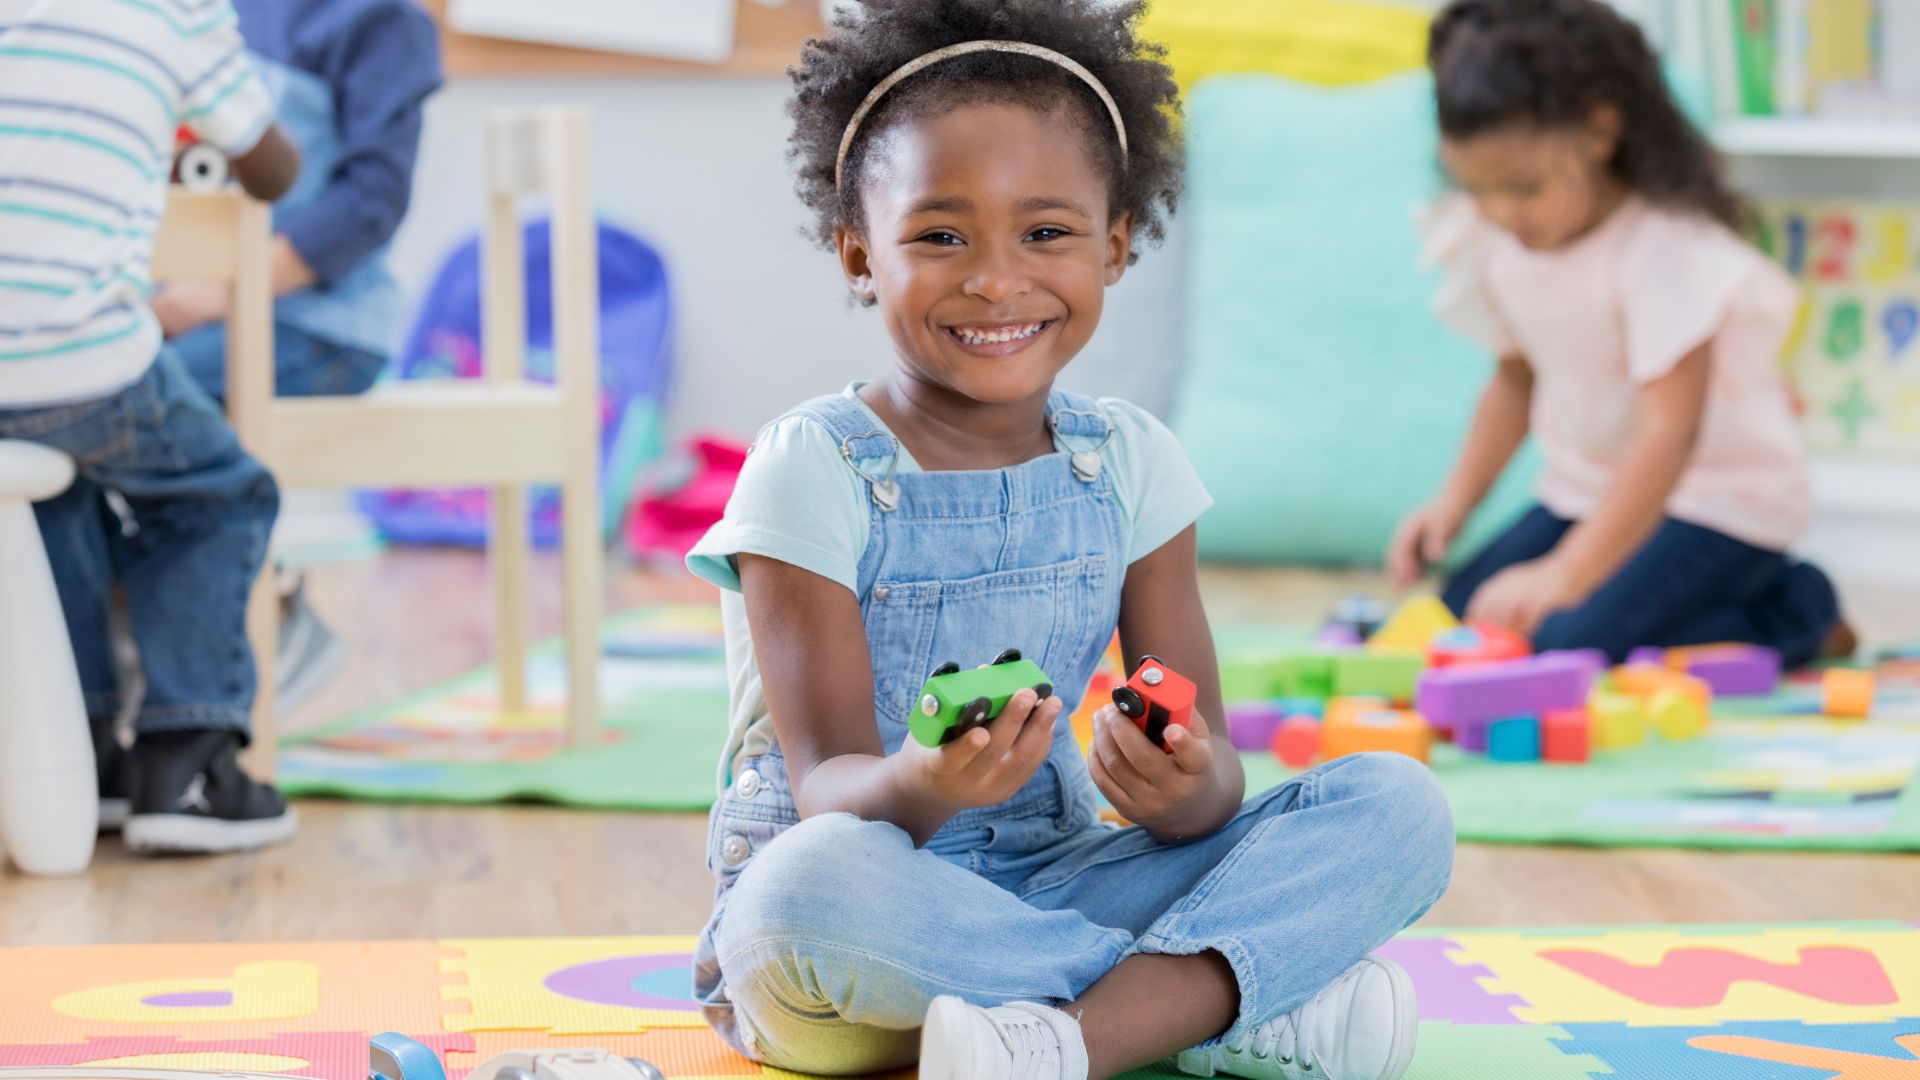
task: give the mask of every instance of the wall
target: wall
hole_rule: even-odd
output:
[[[875,313],[849,306],[835,260],[799,234],[805,220],[785,160],[785,79],[653,78],[628,80],[472,79],[452,85],[430,102],[412,210],[395,243],[391,264],[401,283],[417,296],[449,249],[478,226],[484,199],[477,180],[484,120],[490,109],[550,102],[583,102],[593,110],[593,186],[604,216],[635,231],[662,251],[677,291],[677,377],[671,423],[676,434],[711,428],[744,436],[800,400],[888,371],[893,352]],[[1164,414],[1181,357],[1180,254],[1177,235],[1161,250],[1148,252],[1109,295],[1106,313],[1094,341],[1061,381],[1069,388],[1125,397]]]

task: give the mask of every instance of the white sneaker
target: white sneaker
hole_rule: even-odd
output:
[[[1177,1056],[1180,1071],[1203,1078],[1223,1074],[1260,1080],[1397,1080],[1410,1066],[1419,1022],[1411,980],[1395,962],[1368,956],[1298,1009],[1253,1027],[1231,1043],[1208,1050],[1189,1050]]]
[[[1086,1080],[1088,1061],[1077,1020],[1060,1010],[1021,1001],[990,1009],[974,1006],[955,996],[942,996],[932,1001],[923,1028],[919,1074],[921,1080]]]

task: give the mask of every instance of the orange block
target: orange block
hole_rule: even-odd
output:
[[[1349,754],[1373,751],[1389,751],[1402,753],[1424,763],[1428,761],[1433,737],[1432,726],[1417,712],[1375,706],[1371,708],[1350,708],[1330,713],[1321,730],[1323,759],[1329,760]]]
[[[1861,719],[1869,716],[1876,688],[1876,678],[1873,672],[1858,669],[1832,668],[1823,674],[1823,710],[1828,716]]]
[[[1648,664],[1622,665],[1613,670],[1614,692],[1647,699],[1660,690],[1675,690],[1692,699],[1704,714],[1711,712],[1712,690],[1704,680],[1674,670],[1668,667]]]

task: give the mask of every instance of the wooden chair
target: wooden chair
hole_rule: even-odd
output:
[[[562,492],[562,546],[571,742],[589,744],[599,728],[597,671],[602,565],[598,462],[600,433],[597,238],[588,185],[587,112],[577,106],[499,113],[489,118],[484,179],[489,200],[484,241],[483,380],[385,384],[362,396],[276,398],[272,382],[270,296],[265,333],[229,334],[228,412],[244,443],[270,467],[284,488],[489,486],[492,521],[489,547],[502,706],[510,712],[526,709],[527,595],[530,555],[527,486],[556,482]],[[544,194],[551,212],[555,384],[526,381],[525,267],[521,239],[520,200]],[[277,641],[277,601],[264,586],[256,589],[248,623],[262,683],[254,714],[255,768],[270,773],[274,746],[272,659]],[[235,311],[265,288],[267,237],[261,232],[259,269],[243,298],[244,277],[235,281]],[[166,244],[176,208],[198,204],[202,197],[176,196],[161,240]],[[255,238],[228,244],[251,251]],[[225,193],[211,199],[242,201]]]

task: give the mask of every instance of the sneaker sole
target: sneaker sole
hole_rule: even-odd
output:
[[[1411,979],[1398,963],[1373,957],[1373,962],[1386,973],[1391,983],[1394,1003],[1393,1031],[1394,1037],[1388,1061],[1380,1076],[1380,1080],[1398,1080],[1409,1068],[1413,1058],[1419,1028],[1416,996]]]
[[[123,841],[129,850],[144,853],[212,854],[252,850],[288,840],[297,832],[298,821],[296,812],[290,808],[279,817],[246,821],[231,821],[194,815],[133,814],[125,823]]]
[[[124,828],[130,816],[130,800],[123,798],[100,798],[98,805],[98,832],[118,832]]]
[[[960,1040],[961,1046],[955,1047],[950,1032],[965,1029],[972,1020],[970,1007],[956,996],[935,998],[929,1009],[923,1024],[919,1068],[919,1080],[971,1080],[980,1075],[984,1063],[976,1060],[971,1053],[972,1040]]]

